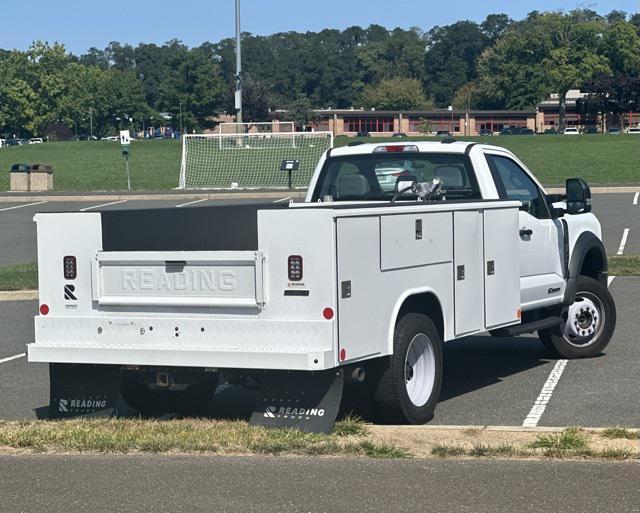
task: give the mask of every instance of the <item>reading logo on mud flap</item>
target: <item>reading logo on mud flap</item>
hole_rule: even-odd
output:
[[[58,411],[61,412],[84,413],[90,412],[106,408],[107,404],[106,398],[91,398],[71,399],[59,399],[58,406]]]
[[[300,419],[304,418],[308,420],[311,417],[321,417],[325,415],[325,410],[316,408],[290,407],[286,407],[266,406],[264,414],[264,418],[290,418],[294,419],[296,418]]]

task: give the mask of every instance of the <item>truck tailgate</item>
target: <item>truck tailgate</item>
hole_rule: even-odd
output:
[[[262,307],[264,303],[263,271],[264,257],[262,251],[137,251],[129,252],[117,251],[111,252],[99,251],[96,255],[95,265],[92,270],[92,298],[101,306],[160,306],[183,307]]]

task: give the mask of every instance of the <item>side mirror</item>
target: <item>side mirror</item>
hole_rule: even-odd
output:
[[[396,181],[395,188],[395,193],[398,193],[403,190],[413,186],[417,184],[417,177],[413,175],[406,174],[398,176]]]
[[[567,214],[573,214],[586,213],[591,211],[591,193],[588,185],[582,178],[571,178],[566,180],[566,196]]]

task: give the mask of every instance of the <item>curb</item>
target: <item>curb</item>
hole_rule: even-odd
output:
[[[374,425],[377,431],[393,430],[414,431],[461,431],[474,430],[494,432],[534,433],[562,432],[570,426],[561,427],[555,426],[537,426],[533,427],[517,426],[485,425],[430,425]],[[602,432],[610,428],[596,427],[586,427],[580,426],[581,429],[588,432]],[[640,428],[625,428],[632,432],[640,433]]]
[[[27,301],[38,300],[39,295],[37,290],[23,290],[19,291],[0,291],[0,302],[15,301]]]
[[[136,201],[155,200],[174,200],[178,201],[199,200],[205,199],[209,200],[228,199],[281,199],[286,197],[297,198],[302,198],[306,196],[306,191],[291,191],[286,190],[277,192],[233,192],[211,193],[184,193],[164,194],[160,193],[142,194],[107,194],[85,195],[47,195],[13,196],[0,195],[0,202],[13,203],[43,201],[60,202],[85,201],[111,201],[132,200]]]
[[[282,190],[270,192],[227,192],[205,193],[148,193],[130,194],[120,193],[108,194],[110,193],[88,195],[84,194],[48,195],[26,195],[22,196],[6,195],[0,195],[0,202],[12,203],[42,201],[62,202],[85,201],[111,201],[132,200],[136,201],[155,200],[198,200],[205,199],[209,200],[246,199],[281,199],[285,197],[302,198],[306,196],[306,191],[298,190],[293,191]],[[640,186],[599,186],[590,188],[593,194],[632,193],[640,191]],[[565,192],[564,187],[547,187],[546,192],[552,194],[561,194]]]

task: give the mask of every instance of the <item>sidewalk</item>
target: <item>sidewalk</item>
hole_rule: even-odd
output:
[[[298,189],[292,190],[284,189],[282,190],[240,190],[236,191],[226,190],[204,192],[175,190],[167,191],[125,191],[71,192],[20,193],[0,192],[0,203],[39,201],[108,201],[131,200],[198,200],[205,199],[209,200],[248,199],[280,199],[285,197],[298,198],[304,198],[307,191]],[[640,191],[640,185],[631,185],[629,186],[592,186],[590,191],[594,194],[626,193],[630,194]],[[564,187],[547,187],[546,191],[551,194],[560,194],[565,192]]]

